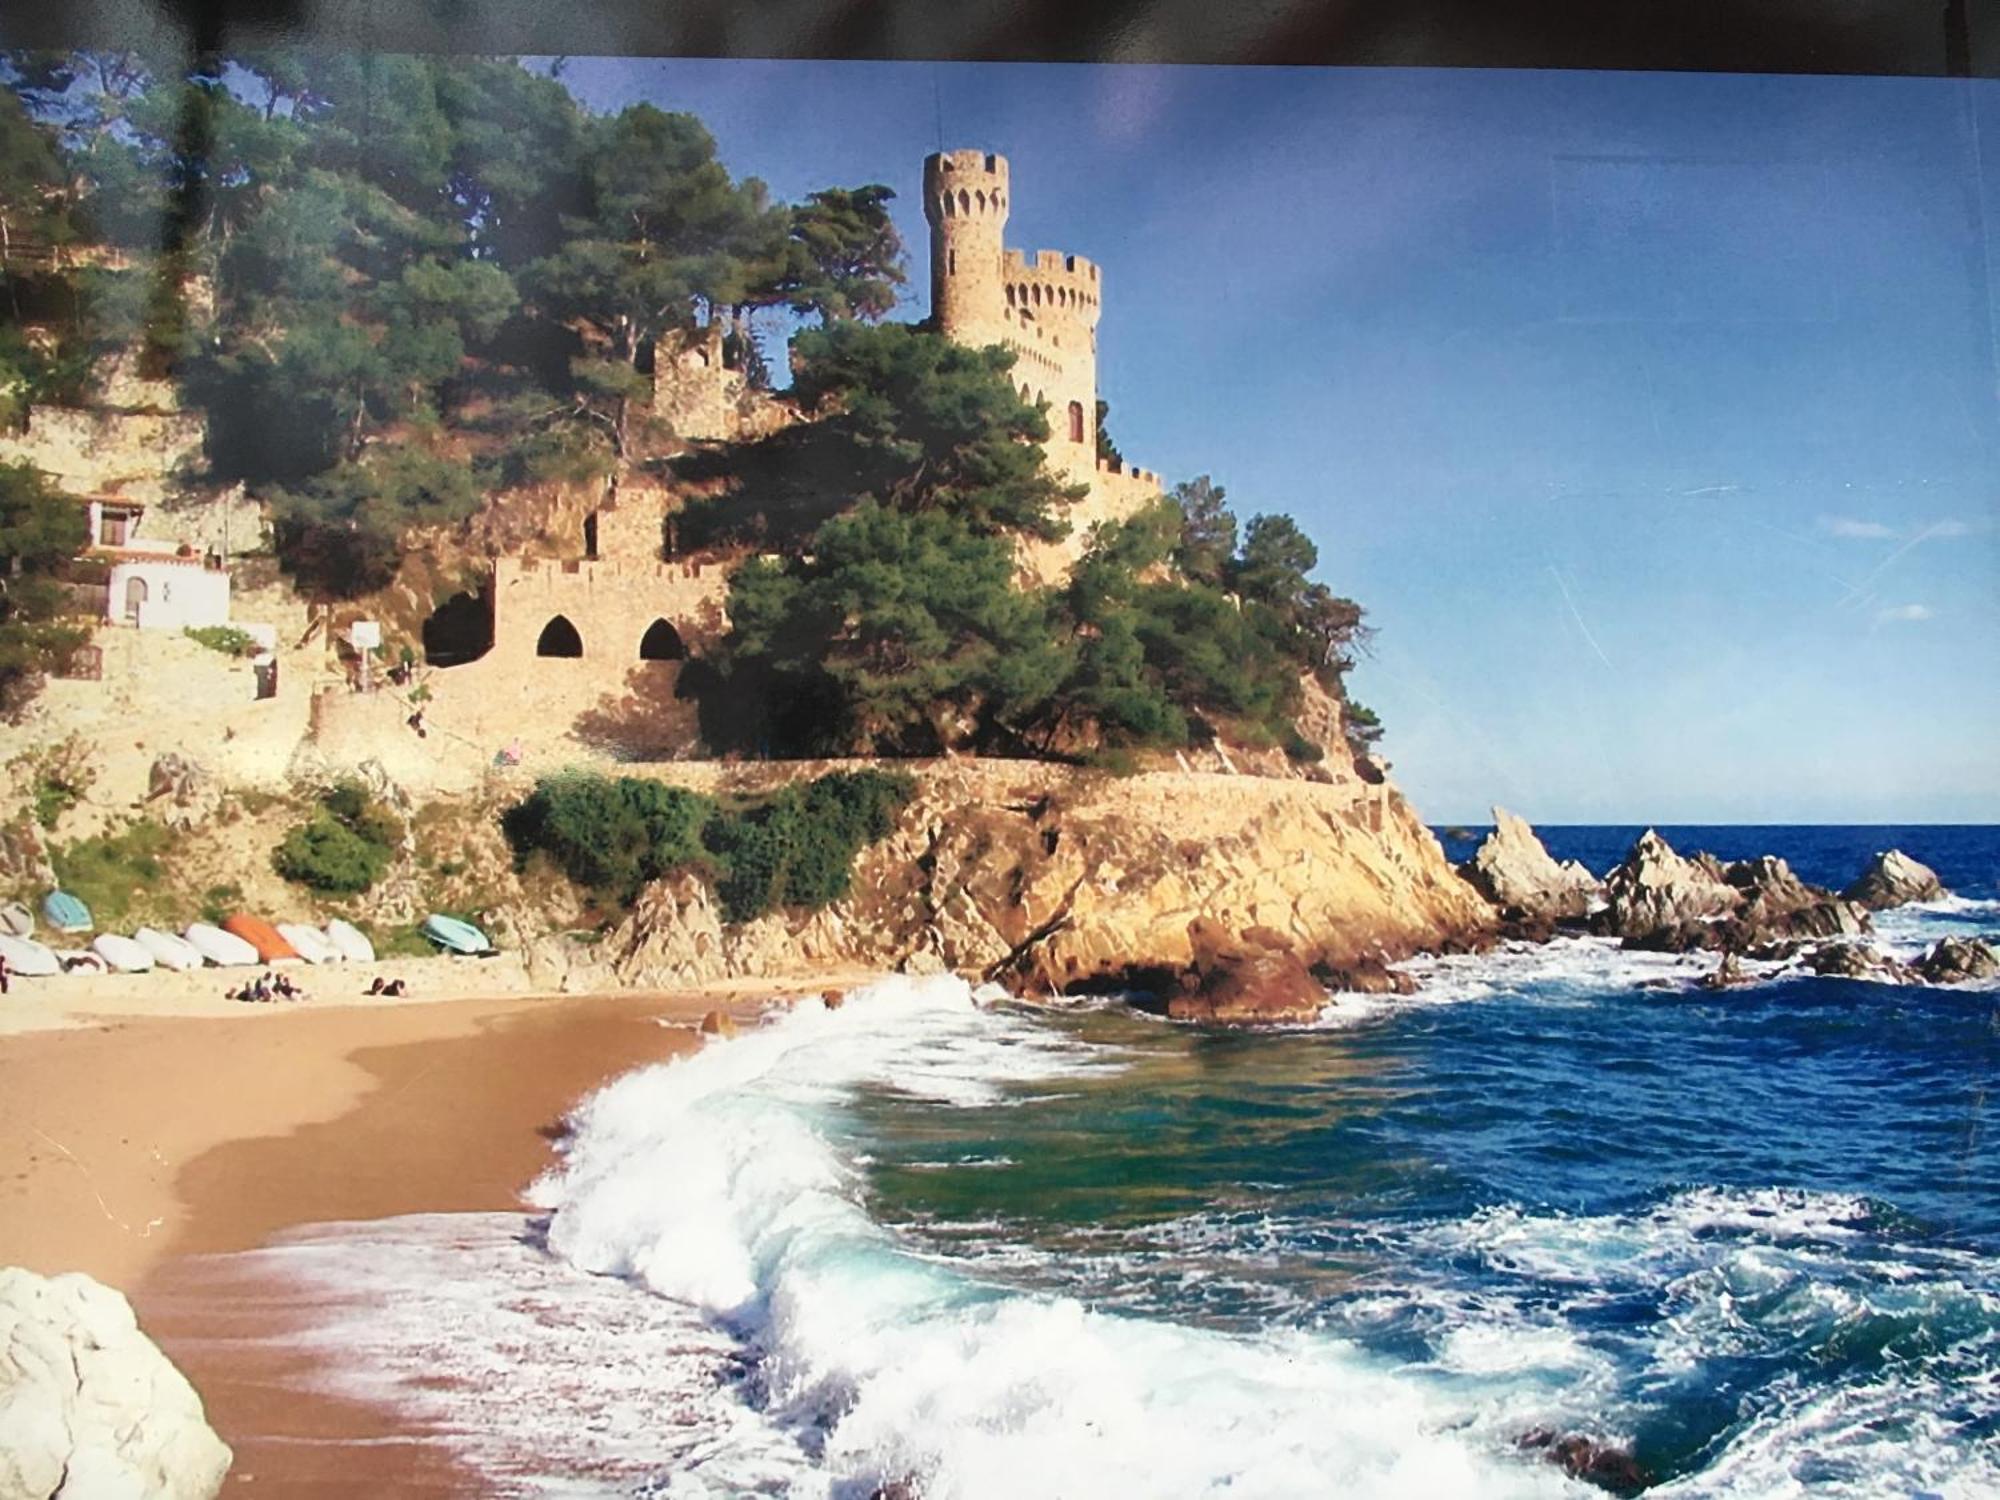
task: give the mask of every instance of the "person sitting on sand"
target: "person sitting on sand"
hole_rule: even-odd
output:
[[[0,995],[6,995],[9,989],[9,971],[4,955],[0,955]]]

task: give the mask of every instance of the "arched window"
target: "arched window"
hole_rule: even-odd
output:
[[[958,204],[960,213],[967,214],[971,213],[972,203],[969,191],[961,189],[958,195]]]
[[[1085,441],[1085,415],[1082,403],[1072,400],[1068,405],[1069,427],[1069,440],[1074,443],[1081,443]]]
[[[978,208],[982,213],[987,209],[987,198],[983,189],[977,192],[975,197]]]
[[[654,621],[644,634],[639,649],[640,660],[649,661],[679,661],[688,658],[683,640],[675,628],[663,617]]]
[[[596,559],[598,552],[598,514],[593,512],[585,518],[583,525],[583,535],[585,558]]]
[[[576,627],[564,616],[558,614],[547,623],[539,636],[536,652],[539,657],[580,658],[583,654],[583,645]]]

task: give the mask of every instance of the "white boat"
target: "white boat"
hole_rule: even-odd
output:
[[[179,936],[143,926],[133,934],[133,939],[150,953],[158,966],[172,971],[181,972],[199,969],[205,961],[201,952],[185,939]]]
[[[102,933],[93,940],[90,948],[116,971],[128,973],[142,973],[151,971],[155,963],[154,955],[142,944],[132,938],[113,933]]]
[[[372,944],[368,937],[347,921],[338,918],[328,921],[324,935],[348,962],[369,963],[375,961],[376,955]]]
[[[27,938],[32,937],[35,926],[35,919],[32,912],[25,903],[17,901],[0,906],[0,935]]]
[[[277,931],[307,963],[317,965],[343,961],[344,955],[323,931],[306,923],[281,922],[274,925]]]
[[[44,977],[62,973],[61,962],[53,950],[32,938],[0,933],[0,959],[4,959],[10,974],[25,977]]]
[[[255,967],[260,961],[257,950],[247,941],[210,924],[197,922],[185,929],[183,936],[204,958],[220,967]]]

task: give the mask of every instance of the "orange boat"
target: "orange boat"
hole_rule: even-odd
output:
[[[286,961],[299,961],[301,957],[293,946],[265,919],[246,913],[237,913],[228,917],[220,924],[222,929],[246,941],[256,950],[259,960],[266,963]]]

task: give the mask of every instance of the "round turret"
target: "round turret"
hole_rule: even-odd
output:
[[[999,340],[1006,303],[1001,269],[1004,231],[1010,195],[1007,159],[974,149],[931,154],[924,163],[924,209],[931,228],[933,315],[941,332],[958,340],[981,344]]]

